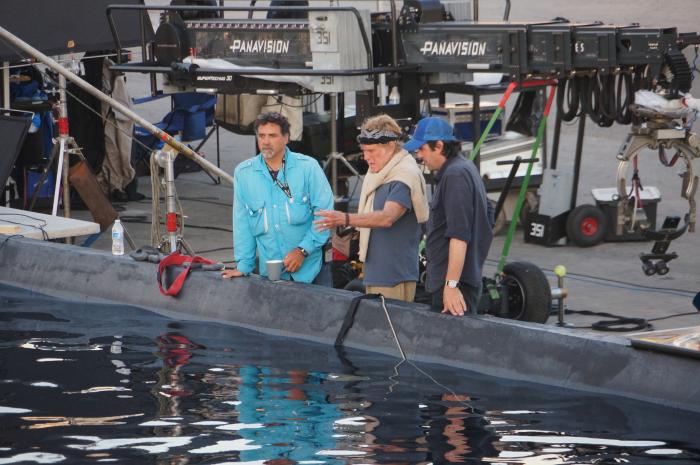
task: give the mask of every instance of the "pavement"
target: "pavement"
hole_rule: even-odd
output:
[[[529,261],[543,268],[553,286],[557,281],[551,270],[557,265],[564,264],[569,272],[564,283],[570,294],[566,302],[567,309],[610,313],[630,318],[643,318],[651,321],[656,330],[700,325],[700,318],[690,302],[700,288],[700,259],[698,233],[687,233],[672,243],[670,250],[678,253],[679,258],[670,263],[670,273],[664,276],[646,277],[641,270],[640,253],[651,251],[651,242],[605,243],[586,249],[570,245],[547,247],[524,243],[522,230],[517,231],[510,252],[509,261]],[[700,29],[697,20],[700,7],[696,0],[668,0],[662,3],[652,0],[565,2],[537,0],[513,1],[511,20],[551,19],[554,15],[582,21],[601,20],[610,23],[638,22],[644,25],[675,26],[681,31],[688,32]],[[231,186],[216,184],[203,172],[180,174],[175,183],[185,214],[185,239],[197,253],[206,257],[226,262],[232,262]],[[592,203],[591,188],[614,187],[617,164],[615,156],[630,127],[617,125],[609,128],[599,128],[588,120],[577,204]],[[643,183],[659,187],[662,195],[658,208],[659,223],[668,214],[685,214],[688,204],[680,197],[679,168],[664,168],[650,151],[642,156],[640,166]],[[147,200],[117,205],[124,223],[137,245],[150,244],[151,194],[149,177],[139,177],[139,191],[147,196]],[[220,129],[221,168],[231,173],[237,164],[254,154],[253,136],[241,136]],[[577,126],[565,124],[562,129],[559,160],[559,169],[572,169]],[[168,98],[136,106],[135,111],[150,121],[158,121],[169,109]],[[492,275],[501,253],[505,236],[500,234],[494,240],[485,269],[485,275]],[[147,78],[141,75],[128,75],[128,85],[133,98],[148,94]],[[502,2],[481,2],[480,16],[481,20],[501,18]],[[603,317],[567,313],[566,322],[578,327],[586,327]],[[216,142],[213,136],[201,150],[211,162],[216,160]],[[103,234],[92,246],[97,249],[110,250],[110,236]],[[697,79],[691,93],[700,97],[700,86]],[[74,215],[81,219],[89,218],[88,212],[77,211]],[[556,316],[552,316],[547,324],[556,324]]]

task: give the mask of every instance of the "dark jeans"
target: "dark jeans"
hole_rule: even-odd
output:
[[[314,284],[329,287],[333,287],[331,268],[331,264],[324,262],[317,276],[311,283]]]
[[[330,263],[323,263],[321,269],[317,275],[311,283],[312,284],[328,287],[333,287],[332,283],[332,279]],[[290,277],[290,281],[295,281],[291,275]]]
[[[476,287],[460,281],[458,287],[462,294],[467,305],[467,314],[477,315],[478,303],[480,299],[482,291],[482,287],[481,283]],[[443,288],[431,294],[432,296],[432,303],[431,310],[437,312],[441,312],[444,306],[443,299]]]

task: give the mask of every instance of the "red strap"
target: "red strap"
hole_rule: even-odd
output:
[[[214,264],[217,262],[198,256],[192,257],[175,252],[161,260],[158,266],[157,277],[160,292],[164,295],[177,296],[180,292],[188,275],[192,270],[192,265],[197,263],[202,264]],[[171,266],[182,266],[183,264],[185,267],[178,275],[170,285],[165,288],[163,284],[163,276],[166,269]]]

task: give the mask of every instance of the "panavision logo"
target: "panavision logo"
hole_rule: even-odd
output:
[[[230,47],[233,53],[248,53],[271,54],[285,54],[289,53],[290,41],[288,40],[245,40],[235,39]]]
[[[428,56],[484,56],[486,53],[486,42],[474,41],[441,41],[437,42],[431,41],[425,41],[423,47],[419,50],[423,55]]]

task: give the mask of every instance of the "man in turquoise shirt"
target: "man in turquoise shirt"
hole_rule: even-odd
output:
[[[324,173],[315,159],[289,150],[286,146],[289,140],[289,121],[279,113],[272,112],[259,115],[254,124],[258,145],[261,151],[258,155],[239,164],[234,173],[233,227],[234,231],[234,256],[238,269],[225,271],[221,274],[226,278],[245,276],[254,271],[256,252],[259,258],[260,275],[267,276],[266,260],[283,260],[284,268],[282,279],[310,283],[316,279],[323,262],[323,247],[330,237],[329,231],[319,232],[313,226],[314,213],[319,210],[327,210],[333,208],[333,194]]]

